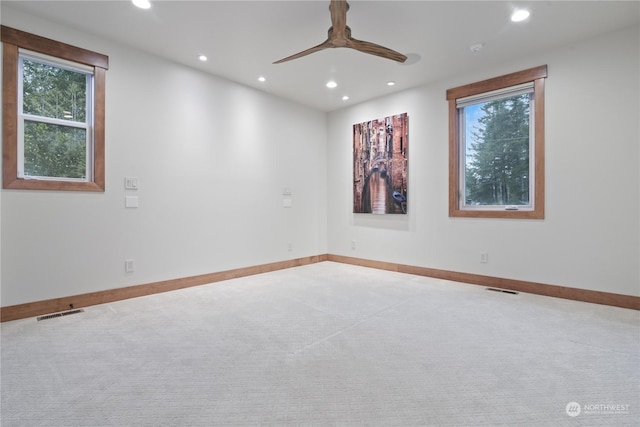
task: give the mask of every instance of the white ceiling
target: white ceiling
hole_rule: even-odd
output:
[[[421,59],[412,65],[403,65],[381,58],[342,48],[325,50],[290,62],[274,65],[272,62],[323,42],[330,26],[329,1],[267,1],[152,1],[151,10],[137,9],[129,0],[109,1],[1,1],[1,8],[8,7],[123,43],[187,65],[294,101],[324,111],[329,111],[452,76],[466,74],[469,68],[479,69],[521,58],[533,53],[640,22],[640,1],[373,1],[351,0],[347,20],[354,38],[379,44],[409,55],[409,63],[417,54]],[[516,7],[527,7],[531,12],[529,19],[521,23],[510,23],[509,16]],[[483,42],[484,48],[478,53],[470,52],[469,45]],[[338,87],[330,90],[324,86],[330,78],[338,82]],[[210,59],[205,63],[198,62],[197,56],[204,53]],[[268,79],[263,84],[256,79],[261,75]],[[390,79],[397,83],[392,87],[385,85]],[[342,100],[343,94],[351,98],[347,101]]]

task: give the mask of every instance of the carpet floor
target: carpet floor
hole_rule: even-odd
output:
[[[640,315],[637,311],[520,293],[516,295],[489,291],[483,287],[330,262],[321,263],[87,308],[82,313],[39,321],[33,317],[1,324],[1,426],[475,426],[504,425],[557,426],[594,425],[638,426],[640,419]]]

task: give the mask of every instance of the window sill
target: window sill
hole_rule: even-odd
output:
[[[95,182],[82,182],[45,180],[19,179],[21,178],[8,179],[5,177],[3,184],[3,189],[11,189],[60,191],[74,191],[97,192],[105,192],[105,186]]]

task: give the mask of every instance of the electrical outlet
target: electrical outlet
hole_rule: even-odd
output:
[[[129,259],[125,260],[125,272],[127,273],[131,273],[135,271],[135,261],[132,259]]]
[[[288,242],[288,250],[290,253],[293,249],[292,242]]]
[[[487,252],[483,252],[481,253],[480,254],[480,262],[483,263],[488,263],[488,254]]]
[[[351,249],[355,250],[356,248],[356,242],[357,241],[353,240],[351,242]]]

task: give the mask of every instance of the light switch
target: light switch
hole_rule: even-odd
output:
[[[137,190],[138,188],[138,178],[136,177],[125,177],[125,189],[128,190]]]
[[[282,194],[286,196],[288,196],[292,195],[292,189],[289,187],[284,187],[283,190]]]
[[[125,196],[125,207],[128,208],[138,208],[139,204],[139,201],[137,196]]]
[[[284,198],[283,201],[283,207],[287,208],[291,208],[292,206],[292,199],[290,198]]]

